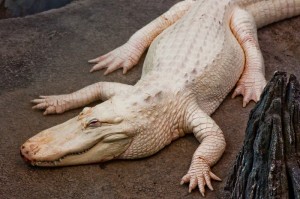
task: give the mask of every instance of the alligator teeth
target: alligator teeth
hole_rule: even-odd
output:
[[[62,161],[64,159],[69,156],[75,155],[79,155],[83,154],[87,152],[91,149],[93,148],[93,146],[85,150],[80,152],[76,152],[68,154],[56,160],[52,161],[43,161],[33,162],[32,165],[34,166],[38,166],[42,164],[52,164],[56,165]]]

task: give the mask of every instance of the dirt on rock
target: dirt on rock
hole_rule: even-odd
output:
[[[88,165],[58,168],[36,168],[28,166],[24,163],[19,154],[19,147],[26,140],[40,131],[62,122],[78,114],[81,109],[74,110],[61,115],[43,117],[41,112],[32,110],[30,101],[43,93],[47,95],[69,93],[88,85],[100,81],[115,81],[130,84],[137,82],[141,74],[143,59],[127,75],[123,75],[121,70],[104,77],[102,72],[89,73],[90,65],[87,64],[87,60],[107,52],[121,45],[137,30],[145,25],[165,11],[179,0],[158,0],[152,1],[128,0],[104,0],[100,1],[92,0],[80,0],[71,2],[65,7],[22,18],[15,18],[0,20],[0,145],[0,198],[142,198],[200,198],[200,192],[196,190],[189,194],[187,185],[181,186],[179,183],[181,178],[188,170],[192,156],[199,143],[193,136],[187,136],[176,141],[154,156],[138,160],[117,160],[101,164]],[[265,60],[267,81],[276,70],[286,71],[300,77],[300,18],[298,17],[267,26],[259,31],[259,41]],[[251,103],[246,108],[242,108],[242,96],[232,100],[229,95],[212,116],[224,132],[227,142],[227,147],[222,159],[211,169],[224,181],[212,183],[216,191],[211,192],[207,189],[206,198],[226,198],[226,193],[223,189],[231,167],[243,141],[249,113],[255,103]]]

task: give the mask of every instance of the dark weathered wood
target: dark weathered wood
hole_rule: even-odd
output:
[[[300,198],[300,158],[299,160],[300,148],[300,86],[295,76],[291,75],[288,85],[287,82],[286,73],[280,72],[276,72],[273,77],[264,90],[260,100],[250,114],[243,147],[238,155],[231,174],[228,179],[225,189],[231,192],[231,198],[261,198],[265,199],[272,198]]]
[[[300,152],[300,87],[299,83],[294,75],[291,75],[287,88],[286,97],[286,101],[287,107],[285,112],[284,123],[284,131],[286,158],[287,167],[289,180],[290,184],[290,194],[292,198],[300,199],[300,156],[299,158]]]

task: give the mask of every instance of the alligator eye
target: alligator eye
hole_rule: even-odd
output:
[[[96,119],[93,119],[89,121],[87,126],[90,127],[100,127],[101,126],[101,122],[100,121]]]

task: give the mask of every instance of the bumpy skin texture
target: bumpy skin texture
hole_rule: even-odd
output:
[[[34,165],[43,166],[58,166],[89,163],[117,158],[122,159],[129,159],[145,157],[154,154],[175,139],[192,131],[201,144],[194,154],[189,171],[182,179],[181,183],[190,183],[189,192],[197,186],[204,197],[206,184],[212,191],[211,179],[220,180],[210,169],[220,158],[225,149],[225,140],[221,130],[209,115],[213,113],[228,93],[237,85],[233,97],[240,94],[244,96],[243,107],[251,100],[257,101],[266,83],[264,76],[264,65],[262,55],[257,41],[256,27],[261,27],[270,23],[300,14],[300,0],[272,0],[268,1],[256,0],[186,0],[175,5],[167,12],[134,34],[127,43],[107,54],[89,61],[95,64],[91,71],[107,68],[105,75],[119,68],[125,73],[136,64],[144,51],[149,48],[144,64],[142,78],[134,86],[120,85],[113,83],[98,83],[71,94],[46,97],[32,101],[37,104],[34,108],[46,110],[45,114],[60,113],[89,103],[97,99],[108,100],[93,108],[84,110],[78,117],[60,125],[46,130],[28,140],[21,148],[24,159]],[[53,151],[57,143],[60,139],[59,150]],[[59,133],[63,129],[66,133]],[[95,136],[94,141],[90,136]]]

